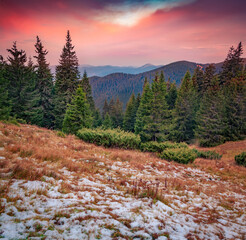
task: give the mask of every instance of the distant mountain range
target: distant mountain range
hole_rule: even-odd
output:
[[[198,64],[204,69],[210,64],[199,64],[194,62],[184,61],[178,61],[170,64],[141,73],[137,74],[119,73],[113,73],[103,77],[93,76],[95,77],[90,77],[90,83],[92,87],[92,92],[95,102],[96,106],[100,109],[102,109],[104,101],[106,97],[108,101],[112,98],[116,99],[118,97],[123,103],[125,108],[127,102],[132,93],[135,93],[135,95],[142,92],[145,77],[147,77],[148,81],[151,82],[157,72],[163,71],[165,76],[166,81],[170,76],[171,82],[175,81],[179,85],[186,72],[189,70],[192,75]],[[216,71],[218,74],[221,70],[221,68],[223,63],[215,63]],[[246,64],[246,59],[244,59],[244,63]]]
[[[151,82],[157,72],[163,71],[166,79],[170,78],[172,82],[175,81],[179,86],[186,72],[189,70],[192,75],[198,64],[204,69],[210,64],[199,64],[194,62],[184,61],[178,61],[162,66],[156,66],[151,64],[147,64],[140,67],[136,67],[130,66],[126,67],[118,66],[113,66],[109,65],[103,66],[81,65],[79,66],[79,70],[82,76],[85,70],[90,78],[90,82],[92,87],[92,92],[95,102],[96,106],[100,109],[102,109],[104,102],[106,97],[108,101],[112,98],[116,99],[118,97],[123,103],[125,109],[126,104],[130,97],[133,92],[137,95],[137,94],[142,92],[143,85],[145,77],[147,77],[148,81]],[[223,62],[215,64],[217,74],[221,69]],[[51,66],[52,73],[55,73],[55,66]],[[244,64],[246,64],[246,57],[244,60]]]
[[[83,75],[84,71],[86,71],[88,76],[90,77],[93,76],[103,77],[110,74],[114,73],[118,73],[137,74],[142,73],[144,72],[153,70],[157,68],[161,67],[161,65],[157,66],[150,64],[146,64],[140,67],[126,66],[114,66],[108,65],[102,66],[82,65],[79,66],[79,70],[81,74],[81,76]],[[54,74],[55,72],[55,66],[51,66],[52,73]]]

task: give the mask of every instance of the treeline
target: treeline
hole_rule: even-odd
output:
[[[35,64],[30,56],[28,60],[25,51],[18,49],[15,41],[11,49],[7,49],[9,55],[6,62],[0,55],[0,119],[5,120],[10,118],[13,119],[23,120],[28,123],[52,129],[63,129],[69,132],[74,126],[66,126],[70,119],[69,115],[74,114],[73,103],[82,104],[81,99],[86,98],[85,103],[79,111],[83,108],[84,114],[83,119],[91,119],[83,121],[84,126],[97,126],[96,117],[98,112],[95,108],[94,102],[91,93],[91,89],[86,72],[81,79],[78,67],[78,61],[71,38],[68,30],[66,37],[66,42],[61,53],[58,66],[56,68],[55,78],[52,76],[51,71],[46,59],[48,52],[39,38],[37,37],[35,46]],[[76,93],[82,95],[77,99],[73,99]],[[65,119],[66,111],[68,116]],[[82,118],[76,120],[80,122]],[[87,117],[86,112],[89,112]]]
[[[213,146],[229,140],[237,140],[245,138],[246,128],[246,72],[241,58],[243,51],[241,42],[236,49],[231,47],[225,60],[220,74],[216,74],[214,65],[210,65],[205,69],[201,69],[198,65],[192,77],[188,71],[185,75],[179,89],[169,78],[166,82],[163,73],[157,74],[151,85],[146,78],[144,84],[143,93],[137,96],[133,94],[130,98],[125,112],[123,112],[123,104],[118,99],[105,100],[102,115],[96,107],[92,95],[91,87],[86,72],[81,78],[78,68],[78,61],[68,30],[65,44],[62,50],[54,79],[46,59],[47,52],[38,36],[35,46],[35,64],[30,57],[28,61],[25,51],[18,49],[15,42],[11,49],[7,49],[9,55],[6,62],[2,57],[0,63],[0,119],[22,119],[29,123],[52,129],[59,129],[67,133],[77,134],[78,130],[84,128],[88,129],[93,128],[110,129],[119,128],[127,132],[131,132],[140,136],[141,142],[157,141],[161,142],[169,140],[177,142],[190,142],[196,140],[203,146]]]
[[[240,42],[237,48],[231,47],[223,65],[221,73],[216,74],[215,66],[211,64],[203,70],[199,65],[195,70],[193,76],[187,71],[178,90],[175,83],[171,83],[170,78],[166,83],[163,73],[157,74],[150,85],[146,78],[144,85],[142,96],[136,96],[132,95],[127,105],[123,120],[119,121],[115,121],[116,116],[109,106],[113,106],[112,99],[109,105],[106,100],[103,109],[103,117],[115,127],[120,127],[126,131],[130,131],[140,135],[142,142],[156,141],[161,142],[169,140],[176,142],[185,142],[189,143],[197,139],[201,146],[214,146],[230,140],[236,141],[244,138],[246,133],[246,71],[241,57],[243,52],[242,45]]]

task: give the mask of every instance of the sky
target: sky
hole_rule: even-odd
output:
[[[162,65],[181,60],[193,61],[199,63],[205,63],[220,62],[224,60],[230,47],[235,46],[241,41],[245,49],[243,57],[246,57],[246,0],[135,0],[131,1],[125,0],[0,0],[0,55],[7,57],[7,48],[11,48],[13,42],[17,40],[17,47],[26,51],[27,56],[35,56],[34,46],[37,34],[48,51],[47,60],[52,65],[57,65],[65,41],[66,31],[70,30],[72,42],[75,46],[75,50],[79,60],[79,64],[133,66],[139,66],[149,63],[157,65]]]

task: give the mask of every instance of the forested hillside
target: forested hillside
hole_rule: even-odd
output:
[[[67,134],[75,134],[83,140],[111,147],[111,146],[159,152],[162,158],[185,163],[193,161],[200,153],[188,150],[186,145],[180,145],[165,143],[166,141],[191,143],[196,141],[202,146],[215,146],[230,140],[237,141],[245,138],[246,132],[246,83],[246,72],[242,56],[243,52],[242,42],[236,47],[231,47],[224,62],[216,65],[212,64],[202,66],[198,64],[183,61],[168,65],[152,71],[136,75],[119,73],[109,75],[105,78],[92,78],[91,83],[85,71],[82,77],[79,71],[79,63],[69,30],[66,36],[64,47],[61,52],[54,79],[51,73],[50,66],[46,59],[48,53],[39,37],[36,38],[34,62],[31,57],[28,61],[26,52],[18,47],[15,41],[11,49],[7,49],[9,55],[6,60],[1,57],[0,68],[0,120],[25,122],[48,128],[61,130]],[[174,76],[182,78],[181,84],[171,81]]]
[[[127,102],[130,97],[131,93],[137,94],[142,92],[143,88],[144,79],[147,78],[151,82],[154,78],[156,72],[160,73],[163,70],[166,81],[170,78],[171,82],[176,82],[177,86],[179,86],[186,72],[189,71],[192,75],[198,64],[204,70],[209,64],[199,64],[193,62],[183,61],[179,61],[161,67],[153,70],[138,74],[134,75],[130,74],[120,73],[111,74],[104,77],[100,77],[96,76],[90,78],[90,83],[92,87],[92,92],[96,105],[102,110],[104,99],[110,100],[112,98],[119,98],[123,103],[123,107],[125,108]],[[215,73],[219,73],[222,68],[223,62],[214,64],[215,68]],[[246,59],[244,59],[244,64],[246,64]]]

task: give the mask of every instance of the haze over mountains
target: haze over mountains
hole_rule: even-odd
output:
[[[173,83],[175,81],[178,86],[182,80],[182,79],[188,70],[192,75],[198,64],[204,69],[210,64],[199,64],[194,62],[184,61],[178,61],[152,70],[137,74],[117,73],[113,73],[103,77],[93,76],[95,77],[90,77],[90,83],[92,87],[92,92],[96,105],[100,109],[102,109],[104,101],[106,97],[108,101],[112,98],[116,99],[118,97],[123,103],[124,109],[132,93],[136,95],[142,92],[145,77],[147,77],[148,81],[151,82],[157,72],[159,73],[163,70],[166,81],[169,77]],[[215,63],[216,71],[218,74],[222,67],[223,62]],[[244,63],[246,64],[246,59],[244,59]]]
[[[158,66],[150,64],[146,64],[142,66],[138,67],[130,66],[111,66],[113,65],[98,66],[88,65],[84,64],[79,66],[79,70],[82,76],[85,70],[86,71],[88,76],[90,77],[94,76],[103,77],[110,74],[115,73],[122,73],[133,74],[137,74],[153,70],[162,66],[163,65],[158,65]],[[55,72],[55,66],[51,66],[52,73],[54,74]]]
[[[160,65],[158,66],[150,64],[146,64],[140,67],[126,66],[127,67],[106,65],[104,66],[80,65],[79,70],[82,76],[85,70],[90,78],[90,83],[92,87],[92,92],[96,105],[101,111],[106,97],[108,101],[112,98],[116,99],[118,97],[123,103],[124,108],[132,93],[136,95],[142,92],[145,76],[151,83],[157,71],[159,73],[163,71],[167,81],[169,77],[173,83],[175,81],[179,86],[182,80],[182,79],[188,70],[192,75],[198,64],[204,69],[210,64],[201,64],[193,62],[185,61],[178,61],[162,66]],[[216,71],[218,73],[220,72],[223,62],[215,63]],[[53,74],[55,73],[55,66],[51,66]],[[244,62],[246,65],[246,58],[244,58]]]

